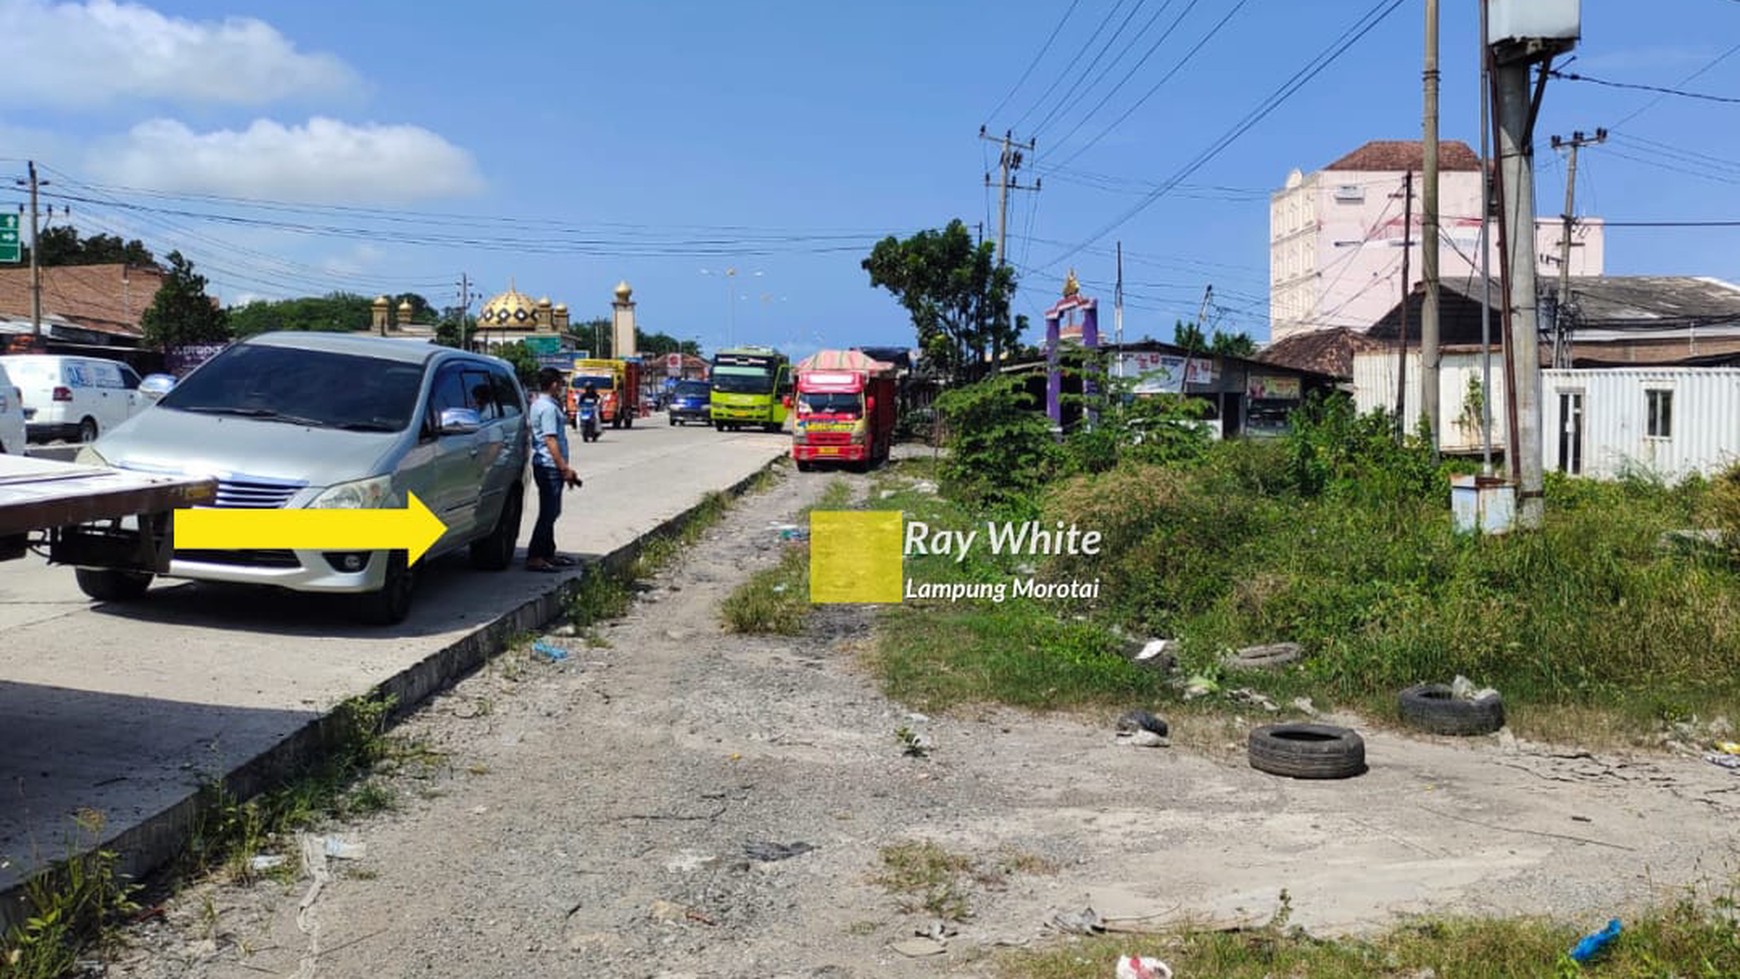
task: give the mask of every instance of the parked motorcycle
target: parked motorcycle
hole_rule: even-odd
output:
[[[598,417],[598,406],[594,403],[583,403],[579,406],[580,426],[583,441],[592,442],[598,440],[600,428]]]

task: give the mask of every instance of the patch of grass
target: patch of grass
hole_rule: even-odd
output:
[[[1724,898],[1713,905],[1688,899],[1624,923],[1624,931],[1597,960],[1580,967],[1567,953],[1585,933],[1596,930],[1604,921],[1576,927],[1540,918],[1488,919],[1424,919],[1410,922],[1371,939],[1318,940],[1285,925],[1284,916],[1262,928],[1230,932],[1184,928],[1166,935],[1097,937],[1032,952],[1015,952],[999,957],[999,974],[1010,979],[1099,979],[1111,973],[1120,955],[1149,955],[1166,961],[1177,975],[1249,979],[1305,975],[1315,979],[1409,979],[1424,975],[1533,979],[1590,975],[1629,979],[1666,976],[1709,977],[1740,975],[1740,930],[1734,922],[1732,901]]]
[[[84,948],[109,941],[119,920],[139,909],[133,898],[140,888],[117,873],[119,854],[96,846],[101,836],[105,817],[90,809],[74,815],[74,832],[66,842],[67,858],[30,878],[25,885],[26,920],[8,931],[0,945],[0,975],[22,979],[55,979],[73,972]]]
[[[786,547],[774,567],[759,570],[731,593],[721,604],[721,618],[728,631],[741,634],[765,634],[796,635],[801,633],[811,607],[809,600],[809,564],[807,544]],[[824,490],[817,502],[799,509],[794,522],[799,527],[807,526],[809,513],[818,510],[837,510],[849,508],[853,499],[853,487],[847,480],[836,478]]]
[[[286,836],[327,822],[380,812],[396,804],[391,787],[373,777],[374,772],[396,771],[413,773],[442,763],[445,756],[421,742],[387,734],[386,727],[393,701],[356,698],[343,702],[327,717],[327,748],[315,760],[290,773],[280,784],[245,800],[236,798],[221,779],[209,779],[199,791],[201,812],[187,845],[161,883],[171,887],[217,871],[244,883],[266,874],[287,879],[295,872],[291,860],[278,870],[257,871],[251,858],[283,845]],[[104,940],[116,917],[138,910],[133,898],[140,888],[117,877],[118,855],[98,848],[35,877],[27,885],[28,921],[8,934],[0,951],[1,975],[44,978],[65,975],[86,947]],[[103,822],[99,814],[83,813],[78,822],[84,846],[96,845]]]
[[[725,599],[721,606],[721,617],[726,628],[733,633],[795,635],[801,632],[809,610],[807,549],[791,548],[783,553],[775,566],[756,572]]]
[[[1587,709],[1589,739],[1636,742],[1672,723],[1721,714],[1740,698],[1740,578],[1720,551],[1664,548],[1662,534],[1710,520],[1712,483],[1695,479],[1673,487],[1639,476],[1604,482],[1549,475],[1546,526],[1495,538],[1454,533],[1443,476],[1381,434],[1364,433],[1373,445],[1228,442],[1194,466],[1133,465],[1058,483],[1039,504],[1044,519],[1103,533],[1101,554],[1029,560],[1043,581],[1100,579],[1099,597],[1075,602],[906,604],[885,616],[882,663],[886,686],[920,698],[933,709],[979,698],[1029,706],[1106,705],[1164,691],[1107,655],[1084,655],[1083,648],[1116,649],[1077,620],[1180,641],[1183,670],[1258,689],[1284,707],[1308,695],[1320,709],[1355,708],[1375,720],[1394,718],[1396,690],[1420,682],[1448,682],[1458,673],[1504,694],[1516,730],[1550,732]],[[967,560],[909,558],[908,573],[917,581],[995,583],[1017,573],[1015,560],[976,553]],[[1222,674],[1217,663],[1227,650],[1283,640],[1303,644],[1307,659],[1293,670]],[[949,501],[899,492],[870,506],[900,509],[939,528],[968,529],[1003,515],[968,511]]]
[[[719,491],[712,491],[707,494],[697,506],[690,520],[686,522],[678,532],[659,536],[647,542],[637,557],[630,575],[636,579],[649,578],[670,565],[683,551],[692,546],[710,529],[718,524],[730,510],[733,501],[730,495]],[[770,481],[775,477],[765,472],[751,488],[752,493],[763,481]]]
[[[581,576],[575,592],[567,601],[566,616],[576,629],[583,631],[600,622],[611,620],[625,615],[632,605],[632,580],[605,572],[600,568],[589,566]]]
[[[887,889],[900,900],[901,909],[908,913],[922,912],[942,919],[957,921],[971,917],[971,908],[964,882],[974,869],[971,857],[952,853],[931,841],[906,841],[882,848],[879,852],[881,869],[871,882]]]
[[[1046,610],[1024,602],[987,609],[970,607],[894,608],[884,615],[874,660],[888,696],[927,712],[963,705],[998,702],[1036,709],[1052,709],[1152,701],[1168,696],[1162,676],[1122,658],[1113,640],[1102,630],[1088,623],[1060,621]]]

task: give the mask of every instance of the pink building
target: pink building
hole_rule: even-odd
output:
[[[1396,306],[1403,295],[1402,271],[1406,176],[1412,172],[1414,187],[1408,290],[1422,281],[1421,202],[1423,147],[1420,141],[1372,141],[1314,174],[1294,170],[1271,201],[1271,342],[1312,330],[1345,327],[1364,331]],[[1478,281],[1481,187],[1479,157],[1465,142],[1443,141],[1439,151],[1440,277],[1444,280]],[[1570,264],[1572,276],[1603,275],[1603,228],[1600,219],[1579,218],[1573,230]],[[1562,219],[1556,216],[1536,219],[1537,275],[1556,278],[1559,273],[1562,236]],[[1490,256],[1492,274],[1496,279],[1500,268],[1495,221]]]

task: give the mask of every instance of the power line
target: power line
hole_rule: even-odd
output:
[[[1196,55],[1213,37],[1217,35],[1249,0],[1240,1],[1230,10],[1145,93],[1121,115],[1063,161],[1062,165],[1066,165],[1076,159],[1112,132],[1150,99]],[[1158,48],[1196,4],[1194,0],[1181,17],[1132,70],[1126,77],[1126,82]],[[1120,82],[1080,123],[1065,136],[1065,141],[1100,109],[1104,104],[1124,83]]]
[[[1679,86],[1686,85],[1714,68],[1735,54],[1740,52],[1740,44],[1736,44],[1720,54],[1707,64],[1681,79],[1675,84]],[[1645,104],[1607,128],[1617,130],[1663,101],[1668,96],[1659,93],[1655,98]]]
[[[1597,78],[1576,73],[1554,70],[1549,72],[1550,77],[1571,81],[1584,81],[1608,87],[1655,92],[1687,98],[1733,104],[1740,103],[1740,98],[1691,92],[1665,87],[1634,83],[1626,83]]]
[[[1034,69],[1039,65],[1080,1],[1073,0],[1053,28],[1045,43],[1029,64],[1016,83],[991,112],[986,121],[986,127],[1004,107],[1030,76]]]
[[[1666,221],[1624,221],[1604,220],[1603,224],[1607,227],[1642,227],[1665,228],[1680,227],[1684,228],[1705,227],[1740,227],[1740,220],[1688,220]]]
[[[1110,22],[1124,2],[1124,0],[1118,0],[1078,51],[1065,64],[1073,65],[1079,62],[1095,40]],[[1068,74],[1059,74],[1038,100],[1017,118],[1011,128],[1020,128],[1023,121],[1034,111],[1049,101],[1051,94]]]
[[[1054,258],[1043,267],[1050,268],[1118,228],[1145,210],[1179,183],[1213,159],[1325,69],[1408,0],[1381,0],[1334,42],[1268,97],[1255,109],[1195,159],[1129,211],[1096,232],[1086,240]]]
[[[1082,83],[1086,72],[1077,75],[1075,79],[1058,102],[1033,128],[1035,137],[1043,132],[1053,119],[1086,96],[1123,56],[1123,52],[1110,62],[1106,61],[1106,54],[1124,32],[1141,8],[1145,0],[1138,0],[1090,64],[1104,64],[1100,74],[1094,77],[1084,88]],[[1162,13],[1175,0],[1164,0],[1160,9]],[[1144,33],[1153,22],[1153,18],[1143,27]]]

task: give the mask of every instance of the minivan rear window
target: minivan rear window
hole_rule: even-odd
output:
[[[289,423],[364,431],[400,432],[407,428],[415,415],[423,377],[423,366],[383,358],[244,343],[228,347],[180,382],[157,403],[159,407],[199,413],[229,414]]]

